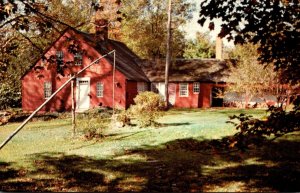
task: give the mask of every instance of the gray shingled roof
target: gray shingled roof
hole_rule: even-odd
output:
[[[130,80],[140,81],[144,81],[149,82],[149,80],[141,68],[139,64],[141,60],[138,56],[131,51],[125,44],[120,42],[108,39],[104,41],[96,41],[95,43],[95,39],[93,34],[89,34],[78,31],[76,32],[80,33],[88,43],[96,49],[99,53],[103,55],[113,50],[116,50],[116,69],[117,69],[121,72]],[[109,55],[104,59],[107,59],[112,65],[113,63],[113,54]]]
[[[223,61],[215,59],[176,59],[172,64],[169,71],[169,82],[190,82],[194,81],[205,82],[225,82],[226,78],[229,74],[228,69],[229,63],[234,62],[231,60],[223,60]],[[165,77],[165,60],[159,60],[150,62],[144,61],[143,70],[151,82],[159,82],[164,81]]]

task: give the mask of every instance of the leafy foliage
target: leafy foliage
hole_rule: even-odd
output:
[[[109,118],[111,117],[111,112],[108,110],[104,110],[96,108],[95,109],[91,109],[84,113],[77,116],[76,124],[79,130],[83,133],[84,137],[88,140],[94,139],[98,139],[103,137],[103,130],[107,128],[110,122]]]
[[[156,119],[161,116],[162,116],[162,112],[165,108],[163,99],[160,95],[150,91],[146,91],[137,95],[134,99],[135,105],[132,105],[129,110],[131,115],[133,116],[137,119],[138,125],[141,127],[149,126],[155,123],[155,119]]]
[[[1,83],[0,86],[0,110],[5,109],[11,107],[20,107],[21,101],[21,95],[19,91],[19,85],[14,83],[13,84],[9,84],[12,82],[8,83]]]
[[[196,37],[195,39],[191,40],[188,41],[186,46],[184,50],[184,55],[183,53],[184,58],[214,58],[215,56],[215,49],[213,45],[209,40],[209,38],[208,34],[202,34],[199,32],[197,32]]]
[[[272,107],[267,111],[271,114],[265,119],[256,119],[249,115],[243,114],[231,116],[230,117],[231,120],[237,119],[240,122],[238,123],[231,121],[228,122],[235,125],[239,132],[234,135],[230,142],[240,149],[245,150],[248,146],[253,144],[258,145],[261,140],[266,139],[270,137],[274,137],[276,138],[284,135],[288,133],[300,130],[300,113],[299,109],[295,109],[291,111],[287,112],[278,107]]]
[[[122,35],[121,40],[136,53],[141,57],[149,59],[165,57],[166,55],[166,44],[167,30],[166,26],[167,22],[167,1],[153,0],[122,0],[123,6],[120,10],[123,14],[122,27],[121,31]],[[172,7],[173,12],[172,15],[172,54],[175,58],[183,55],[183,50],[185,45],[184,34],[179,28],[182,25],[192,16],[191,13],[193,6],[186,0],[174,0]]]
[[[235,64],[231,64],[229,68],[230,73],[228,77],[226,78],[226,82],[230,83],[226,89],[226,92],[235,92],[239,94],[244,96],[245,100],[245,107],[248,103],[254,96],[263,98],[267,95],[271,94],[275,94],[278,89],[279,84],[277,80],[277,74],[273,70],[273,65],[269,64],[266,66],[261,65],[257,60],[258,56],[257,49],[258,45],[253,45],[249,43],[242,45],[237,45],[235,49],[231,53],[231,57],[237,61]]]
[[[299,51],[300,41],[299,42],[300,32],[299,28],[300,26],[300,4],[298,0],[282,0],[266,1],[258,0],[244,1],[226,0],[222,1],[208,0],[203,0],[200,6],[200,18],[197,22],[201,25],[210,20],[210,29],[214,29],[214,19],[221,18],[223,22],[219,36],[225,37],[229,40],[234,40],[235,44],[248,42],[259,45],[257,49],[259,54],[258,59],[261,63],[274,64],[275,70],[279,71],[281,83],[291,84],[294,88],[299,89],[300,71],[299,65],[300,57]],[[254,139],[272,135],[278,136],[295,130],[299,130],[299,92],[295,98],[294,102],[295,106],[294,110],[289,112],[284,112],[281,108],[277,109],[272,107],[269,109],[270,113],[266,120],[253,119],[249,116],[243,115],[232,117],[240,120],[240,124],[235,126],[241,131],[235,135],[235,143],[243,147]]]
[[[103,0],[96,2],[92,1],[92,7],[94,8],[95,12],[91,17],[91,23],[95,23],[96,19],[97,20],[103,19],[108,21],[109,34],[108,34],[110,39],[113,39],[120,40],[121,36],[121,29],[122,25],[121,24],[123,15],[121,11],[120,10],[123,5],[124,7],[124,3],[122,5],[120,0]],[[90,31],[91,33],[95,33],[93,27]]]
[[[130,115],[128,111],[124,110],[122,111],[117,115],[116,120],[122,124],[122,126],[129,125],[130,125],[131,121]]]
[[[211,26],[214,19],[221,18],[223,22],[221,31],[219,36],[224,37],[226,36],[229,40],[233,39],[235,43],[239,43],[250,42],[255,44],[259,43],[258,50],[260,54],[259,60],[265,63],[274,63],[276,70],[281,70],[282,72],[281,81],[285,83],[299,84],[299,79],[300,71],[299,64],[300,58],[299,49],[299,42],[300,33],[299,29],[300,21],[300,5],[298,0],[287,0],[264,1],[260,0],[244,1],[227,0],[221,1],[216,1],[204,0],[201,4],[199,24],[203,25],[208,19],[212,20]]]
[[[77,26],[84,22],[87,18],[87,9],[89,5],[83,2],[80,7],[73,4],[67,4],[67,1],[57,0],[41,3],[36,3],[33,1],[10,1],[4,4],[4,6],[13,6],[15,10],[9,12],[9,15],[4,17],[0,22],[0,29],[1,35],[0,44],[0,77],[2,93],[1,91],[0,96],[2,103],[1,108],[20,106],[20,97],[21,91],[20,78],[25,72],[37,59],[46,47],[50,45],[60,34],[60,32],[66,28],[66,26]]]

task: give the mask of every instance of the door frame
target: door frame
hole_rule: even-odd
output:
[[[80,109],[79,106],[79,101],[80,97],[79,99],[80,95],[79,92],[80,86],[79,82],[82,81],[86,81],[90,82],[88,84],[88,91],[87,96],[91,95],[90,94],[91,89],[90,78],[91,77],[78,77],[80,78],[76,78],[76,88],[77,86],[76,91],[76,109],[79,110],[86,110],[90,108],[90,97],[88,97],[89,102],[88,104],[88,108],[86,109]]]

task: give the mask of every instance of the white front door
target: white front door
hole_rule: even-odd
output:
[[[90,79],[89,77],[86,77],[82,78],[77,78],[77,108],[80,112],[81,111],[89,109],[90,105],[90,96],[89,98],[90,90]]]

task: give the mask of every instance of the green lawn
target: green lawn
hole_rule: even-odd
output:
[[[211,140],[234,134],[236,132],[232,125],[224,123],[229,120],[228,116],[246,112],[257,117],[262,117],[266,115],[265,110],[238,110],[234,109],[218,110],[211,109],[203,110],[199,109],[191,110],[171,110],[158,120],[162,127],[142,128],[135,127],[111,128],[103,130],[105,137],[99,140],[85,141],[80,133],[72,139],[71,119],[57,119],[49,121],[41,121],[31,122],[12,139],[0,152],[0,190],[7,191],[169,191],[280,191],[294,191],[299,190],[299,133],[293,133],[263,146],[243,153],[239,152],[223,152],[208,145]],[[21,123],[6,124],[0,127],[0,138],[1,142]]]

